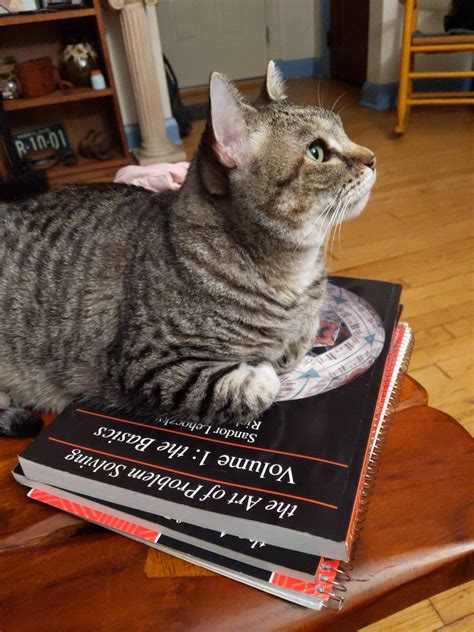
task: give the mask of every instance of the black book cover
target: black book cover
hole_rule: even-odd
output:
[[[69,407],[28,447],[21,457],[23,469],[29,478],[95,497],[208,527],[286,547],[336,558],[348,556],[345,545],[386,357],[397,316],[401,286],[389,283],[336,277],[330,280],[366,299],[380,316],[386,333],[383,351],[370,369],[349,383],[334,390],[308,398],[277,403],[259,419],[245,426],[207,426],[163,419],[154,426],[142,424],[139,419],[124,419],[120,414]]]

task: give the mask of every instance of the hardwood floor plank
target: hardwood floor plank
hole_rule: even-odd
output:
[[[474,359],[473,360],[474,353],[472,337],[469,335],[453,339],[453,344],[457,341],[464,341],[466,347],[465,349],[461,342],[461,350],[467,353],[457,353],[451,357],[442,358],[437,361],[437,365],[448,375],[453,379],[462,382],[467,388],[474,387],[472,370]]]
[[[429,385],[430,389],[429,393],[440,392],[444,390],[450,391],[452,388],[452,379],[443,372],[438,366],[431,364],[431,365],[418,369],[411,369],[410,372],[411,377],[420,383]],[[432,401],[428,402],[432,405]]]
[[[386,258],[387,254],[397,253],[401,257],[430,247],[442,246],[446,243],[474,236],[474,222],[469,218],[464,220],[455,221],[445,226],[432,225],[402,238],[399,236],[385,235],[376,240],[372,239],[363,244],[355,245],[351,243],[349,228],[347,229],[344,239],[344,256],[338,258],[340,265],[340,270],[366,264]],[[423,261],[419,261],[420,267]]]
[[[468,201],[472,193],[472,185],[469,180],[470,174],[470,164],[467,168],[460,170],[449,176],[449,187],[447,187],[444,178],[434,182],[424,179],[420,182],[409,184],[404,188],[404,198],[405,202],[403,205],[392,207],[391,211],[395,217],[405,217],[409,218],[420,213],[419,203],[417,203],[420,198],[429,196],[430,202],[430,212],[437,212],[453,205],[453,197],[452,191],[455,190],[456,194],[454,201],[457,207]],[[385,196],[384,201],[390,204],[390,191],[383,188],[380,189],[380,194]]]
[[[452,589],[430,598],[432,604],[444,623],[448,624],[463,618],[469,615],[474,615],[474,580],[461,586]]]
[[[466,301],[466,297],[455,296],[460,302],[454,301],[454,310],[452,305],[445,305],[437,308],[432,306],[428,311],[417,314],[410,314],[410,324],[415,331],[435,326],[439,324],[446,324],[450,322],[453,317],[458,318],[468,317],[472,315],[474,303],[472,301]],[[405,312],[403,315],[405,319]]]
[[[443,365],[449,360],[456,360],[455,364],[461,359],[471,346],[471,337],[466,335],[460,338],[455,338],[441,342],[428,348],[420,349],[412,359],[410,366],[411,371],[427,366],[433,363],[433,356],[436,355],[436,362],[443,370]]]
[[[427,270],[423,270],[419,272],[413,271],[402,279],[406,283],[406,287],[415,288],[423,287],[424,285],[446,281],[457,278],[461,276],[467,276],[466,281],[467,285],[473,287],[473,280],[467,275],[465,275],[466,268],[469,269],[474,263],[471,253],[464,254],[457,261],[453,256],[453,260],[446,264],[439,262],[437,266]]]
[[[474,290],[465,291],[453,290],[449,290],[441,295],[437,294],[426,298],[422,297],[418,299],[414,299],[407,303],[404,298],[405,312],[404,318],[409,318],[411,322],[414,317],[422,314],[427,315],[433,311],[448,308],[451,310],[451,317],[457,317],[459,306],[467,302],[469,305],[469,311],[472,311],[472,307],[474,299]]]
[[[472,632],[474,629],[474,614],[461,618],[450,624],[444,625],[435,632]]]
[[[439,296],[441,299],[448,292],[457,291],[461,297],[469,291],[474,291],[470,279],[467,275],[460,274],[441,280],[436,280],[433,282],[428,282],[428,278],[424,284],[405,289],[404,294],[404,301],[408,305],[420,299]]]
[[[472,399],[470,405],[469,410],[459,414],[456,418],[469,434],[474,437],[474,402]]]
[[[470,253],[474,252],[474,239],[467,238],[444,244],[441,249],[436,245],[407,254],[402,257],[396,253],[388,253],[381,259],[351,268],[344,269],[344,273],[351,277],[359,274],[375,278],[391,278],[396,276],[407,280],[410,286],[415,285],[418,277],[422,282],[426,282],[426,278],[439,278],[436,271],[448,269],[451,264],[457,265],[458,261],[468,262]]]
[[[415,605],[410,607],[367,627],[362,628],[359,632],[432,632],[442,626],[444,622],[432,606],[429,600],[425,600]]]
[[[428,347],[453,339],[455,337],[441,325],[416,332],[416,338],[417,352]]]
[[[443,325],[445,329],[455,337],[461,337],[467,334],[472,336],[474,328],[474,314],[469,318],[461,318],[447,323]]]

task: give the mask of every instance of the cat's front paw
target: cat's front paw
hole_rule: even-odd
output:
[[[274,368],[267,361],[255,365],[246,363],[242,363],[232,371],[223,376],[215,386],[213,401],[204,420],[208,423],[222,424],[227,423],[245,423],[259,417],[274,401],[280,389],[280,381]]]

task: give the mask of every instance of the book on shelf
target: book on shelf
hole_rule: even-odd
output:
[[[368,480],[373,478],[379,445],[410,354],[412,337],[408,325],[398,324],[400,287],[393,284],[353,279],[337,279],[342,286],[363,296],[380,315],[386,334],[383,351],[369,370],[338,389],[305,399],[280,402],[243,431],[229,433],[230,426],[174,423],[162,418],[154,425],[143,424],[139,419],[95,409],[69,407],[20,456],[21,469],[15,469],[16,479],[36,490],[30,493],[55,497],[70,507],[83,506],[96,515],[112,516],[116,524],[131,524],[160,535],[155,545],[179,556],[191,555],[197,564],[212,565],[212,569],[275,594],[275,580],[305,587],[304,605],[319,608],[321,599],[314,592],[322,560],[348,561],[356,536],[358,515],[366,501]],[[301,597],[291,593],[279,595],[301,604]],[[335,594],[329,584],[323,590]]]

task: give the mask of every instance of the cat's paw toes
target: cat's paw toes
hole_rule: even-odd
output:
[[[276,368],[279,375],[290,372],[298,366],[305,356],[311,349],[311,341],[308,339],[304,339],[294,344],[278,359]]]
[[[211,414],[213,423],[244,423],[256,418],[261,414],[274,402],[281,385],[278,377],[273,367],[268,363],[264,362],[256,365],[241,363],[235,370],[224,376],[216,386],[214,397],[214,405]]]

